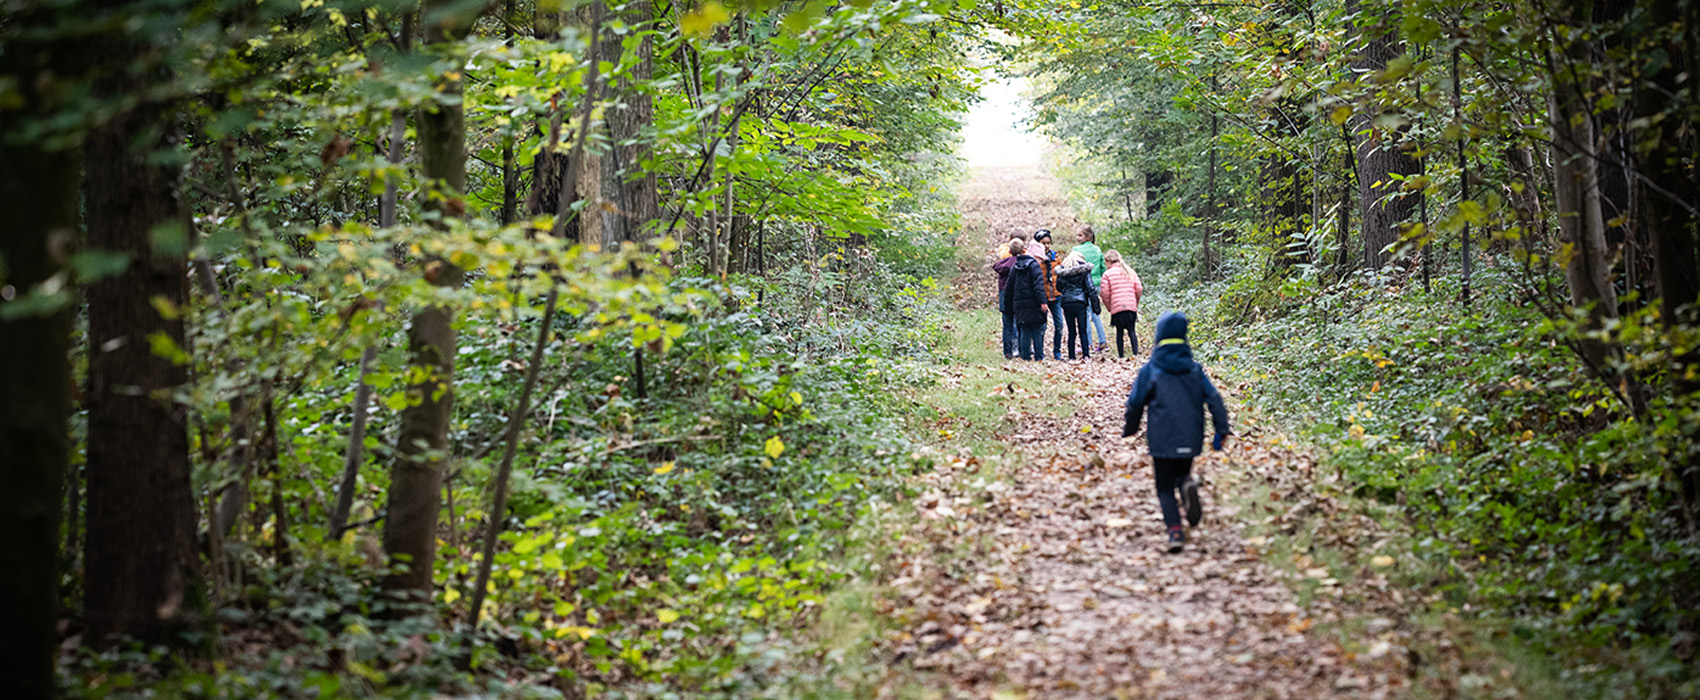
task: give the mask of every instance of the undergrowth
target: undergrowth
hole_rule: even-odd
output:
[[[62,686],[69,697],[346,697],[458,695],[501,697],[857,697],[873,674],[866,653],[879,630],[857,581],[881,555],[880,522],[906,488],[905,477],[930,463],[907,438],[912,387],[932,380],[947,302],[930,278],[905,275],[871,254],[761,278],[678,278],[669,282],[666,342],[625,333],[584,334],[573,316],[560,320],[538,381],[542,392],[522,438],[481,628],[466,627],[497,450],[538,318],[505,321],[492,313],[466,313],[458,320],[462,340],[446,504],[430,615],[403,616],[375,583],[383,571],[376,536],[388,477],[380,458],[362,470],[353,519],[362,526],[327,544],[316,511],[326,499],[312,484],[332,482],[339,471],[353,373],[311,387],[290,401],[280,436],[294,463],[313,476],[280,491],[262,482],[254,499],[292,508],[291,557],[276,557],[274,530],[240,528],[229,549],[234,574],[216,597],[216,653],[210,660],[133,647],[71,655],[61,669]],[[379,425],[367,445],[382,457],[395,427]],[[641,376],[633,358],[639,346],[647,349]]]
[[[1678,471],[1696,446],[1696,407],[1655,399],[1637,421],[1624,397],[1633,384],[1600,380],[1568,345],[1579,337],[1568,318],[1548,318],[1527,302],[1539,291],[1540,278],[1504,259],[1488,258],[1474,276],[1474,305],[1463,307],[1456,275],[1436,276],[1427,292],[1417,274],[1359,274],[1335,282],[1313,276],[1272,274],[1263,255],[1242,250],[1230,255],[1217,281],[1200,283],[1195,236],[1183,236],[1138,259],[1149,293],[1141,311],[1142,325],[1163,311],[1184,310],[1190,315],[1198,358],[1238,385],[1251,405],[1318,449],[1327,470],[1340,474],[1345,495],[1390,516],[1411,565],[1399,584],[1432,596],[1435,615],[1473,620],[1505,654],[1548,669],[1566,691],[1592,697],[1691,697],[1700,692],[1693,662],[1699,623],[1693,579],[1700,543],[1682,500]],[[1625,346],[1623,365],[1654,383],[1674,341],[1657,334],[1652,310],[1631,310],[1612,332]],[[1161,223],[1119,227],[1104,245],[1143,248],[1145,234]]]

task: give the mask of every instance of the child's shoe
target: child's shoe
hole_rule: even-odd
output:
[[[1168,544],[1167,549],[1168,553],[1173,554],[1179,553],[1183,550],[1185,542],[1185,535],[1182,529],[1178,525],[1168,531]]]
[[[1181,500],[1187,521],[1189,526],[1197,526],[1202,518],[1202,506],[1199,498],[1197,482],[1189,475],[1183,480],[1180,490]]]

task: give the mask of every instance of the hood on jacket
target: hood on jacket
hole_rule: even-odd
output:
[[[1011,274],[1016,270],[1032,268],[1038,268],[1041,262],[1036,258],[1026,255],[1022,255],[1016,260],[1012,269]]]
[[[1071,265],[1065,263],[1057,268],[1056,274],[1060,276],[1071,276],[1090,272],[1093,268],[1092,264],[1083,260],[1081,260]]]
[[[1169,312],[1161,316],[1156,324],[1155,343],[1151,361],[1161,370],[1176,374],[1184,374],[1190,372],[1196,366],[1187,340],[1188,320],[1183,312]]]

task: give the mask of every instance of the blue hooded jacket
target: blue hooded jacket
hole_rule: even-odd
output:
[[[1198,363],[1194,361],[1186,340],[1187,318],[1182,312],[1172,312],[1163,315],[1156,324],[1155,346],[1151,360],[1139,371],[1126,405],[1123,437],[1137,434],[1143,413],[1149,408],[1151,421],[1146,435],[1150,454],[1158,458],[1192,458],[1202,453],[1204,425],[1203,412],[1207,406],[1211,414],[1217,439],[1230,433],[1228,415],[1221,396]],[[1219,449],[1220,439],[1212,442]]]

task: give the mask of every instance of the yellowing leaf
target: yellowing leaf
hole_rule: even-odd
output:
[[[685,15],[680,22],[681,32],[696,38],[706,38],[715,27],[728,21],[729,16],[725,8],[718,2],[710,0]]]
[[[570,635],[577,635],[582,641],[596,635],[598,631],[592,628],[580,626],[569,626],[560,628],[556,632],[556,638],[562,638]]]
[[[770,458],[777,459],[784,453],[785,446],[780,437],[776,435],[769,438],[766,442],[764,447],[764,451]]]
[[[659,609],[657,612],[657,618],[660,623],[665,624],[671,623],[680,618],[680,613],[670,609]]]
[[[1384,555],[1375,556],[1371,561],[1372,565],[1376,567],[1385,567],[1390,566],[1394,563],[1394,559],[1390,556]]]

